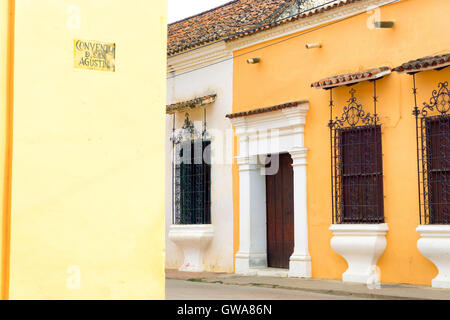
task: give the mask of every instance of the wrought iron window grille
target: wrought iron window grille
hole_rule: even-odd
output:
[[[205,134],[206,130],[205,130],[201,133],[195,128],[194,123],[190,120],[189,115],[190,114],[186,113],[184,122],[180,130],[175,130],[175,123],[174,121],[171,141],[176,145],[177,145],[185,141],[189,141],[198,139],[202,139],[202,136]],[[174,118],[175,120],[175,115]]]
[[[180,130],[176,133],[175,126],[175,113],[173,116],[173,127],[171,140],[173,145],[172,176],[173,176],[172,187],[172,215],[174,224],[211,224],[210,204],[211,202],[210,187],[211,183],[210,146],[211,142],[206,129],[206,111],[204,108],[204,117],[203,128],[201,132],[195,128],[194,123],[190,120],[188,112],[186,113],[184,123]]]
[[[418,189],[419,199],[419,218],[420,224],[450,224],[450,116],[449,112],[450,108],[450,92],[448,86],[448,81],[438,83],[437,89],[433,91],[428,103],[425,102],[420,109],[417,104],[417,92],[415,74],[413,74],[413,92],[415,104],[413,111],[416,121],[417,153]]]
[[[374,114],[365,112],[355,96],[356,90],[351,88],[349,98],[341,116],[333,118],[333,109],[334,105],[331,87],[330,92],[330,120],[328,126],[330,130],[331,164],[331,176],[332,182],[331,186],[332,200],[332,224],[339,224],[350,223],[355,224],[384,223],[384,215],[383,177],[382,162],[381,137],[381,127],[376,110],[377,99],[376,92],[376,81],[373,81],[374,85]]]

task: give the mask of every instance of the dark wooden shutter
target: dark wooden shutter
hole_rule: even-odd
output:
[[[450,218],[449,206],[450,200],[450,116],[438,116],[436,117],[425,118],[426,134],[426,156],[428,195],[429,223],[434,224],[450,224]]]
[[[202,167],[202,195],[203,209],[201,215],[201,222],[199,223],[206,224],[210,224],[211,222],[211,189],[211,162],[210,147],[211,141],[202,141],[202,152],[203,156]]]
[[[193,155],[192,145],[190,141],[188,142],[183,142],[181,146],[180,155],[181,162],[180,163],[180,172],[179,170],[180,178],[180,207],[179,205],[180,223],[183,224],[192,224],[192,210],[193,204],[192,197],[193,189],[192,191],[193,184],[193,180],[192,182],[193,175],[192,171],[193,167],[191,163]]]
[[[204,141],[198,140],[196,141],[183,142],[180,152],[180,159],[182,159],[179,172],[180,176],[180,201],[179,212],[180,218],[179,220],[181,224],[210,224],[210,192],[211,178],[210,155],[209,146],[211,141]]]
[[[339,145],[341,157],[339,171],[341,185],[342,203],[340,203],[343,215],[342,223],[380,223],[384,222],[384,218],[382,166],[381,135],[381,126],[363,126],[341,129],[339,131]]]

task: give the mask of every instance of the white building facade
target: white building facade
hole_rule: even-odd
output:
[[[231,124],[224,116],[232,111],[232,85],[233,65],[232,52],[226,49],[224,41],[168,57],[167,82],[167,106],[173,109],[166,117],[166,258],[166,268],[197,272],[205,271],[218,272],[233,272],[233,214],[232,173],[233,137]],[[207,129],[203,139],[210,142],[210,177],[209,182],[210,202],[205,204],[210,218],[205,223],[195,224],[177,219],[181,213],[176,196],[180,197],[180,182],[177,190],[177,146],[171,138],[175,134],[180,134],[186,120],[192,124],[200,135]],[[175,146],[175,158],[173,151]]]

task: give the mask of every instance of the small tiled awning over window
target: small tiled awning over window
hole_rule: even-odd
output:
[[[186,109],[191,109],[213,103],[216,99],[217,94],[212,94],[206,96],[195,98],[193,99],[172,104],[166,106],[166,113],[168,114],[172,114],[176,112],[182,111]]]
[[[340,86],[356,84],[356,83],[364,81],[376,80],[381,78],[391,73],[390,67],[384,66],[382,67],[374,68],[364,71],[360,72],[343,74],[335,76],[325,78],[311,84],[311,88],[312,87],[319,89],[329,89]]]
[[[431,56],[425,57],[407,62],[393,69],[393,71],[397,72],[402,73],[412,74],[424,71],[437,69],[437,71],[450,65],[450,53],[444,54],[435,56]]]
[[[240,117],[245,117],[250,115],[254,115],[274,111],[295,107],[307,101],[297,101],[295,102],[291,102],[278,105],[274,106],[256,109],[248,111],[240,112],[226,115],[227,118],[232,119]]]

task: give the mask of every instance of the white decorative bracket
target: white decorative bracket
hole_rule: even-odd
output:
[[[203,257],[206,249],[213,237],[214,231],[213,225],[209,224],[207,225],[174,225],[170,226],[169,235],[169,239],[178,245],[184,252],[184,263],[179,269],[180,271],[197,272],[203,272],[205,269],[203,263]]]
[[[432,287],[437,288],[450,288],[450,225],[420,225],[416,230],[421,236],[417,243],[418,250],[437,267],[439,273],[432,281]]]
[[[386,234],[388,230],[387,224],[334,224],[330,228],[334,235],[331,241],[331,247],[347,261],[348,265],[348,269],[343,273],[342,278],[343,282],[353,282],[371,284],[377,279],[375,282],[379,282],[379,276],[377,272],[377,262],[379,258],[383,253],[386,247]]]

